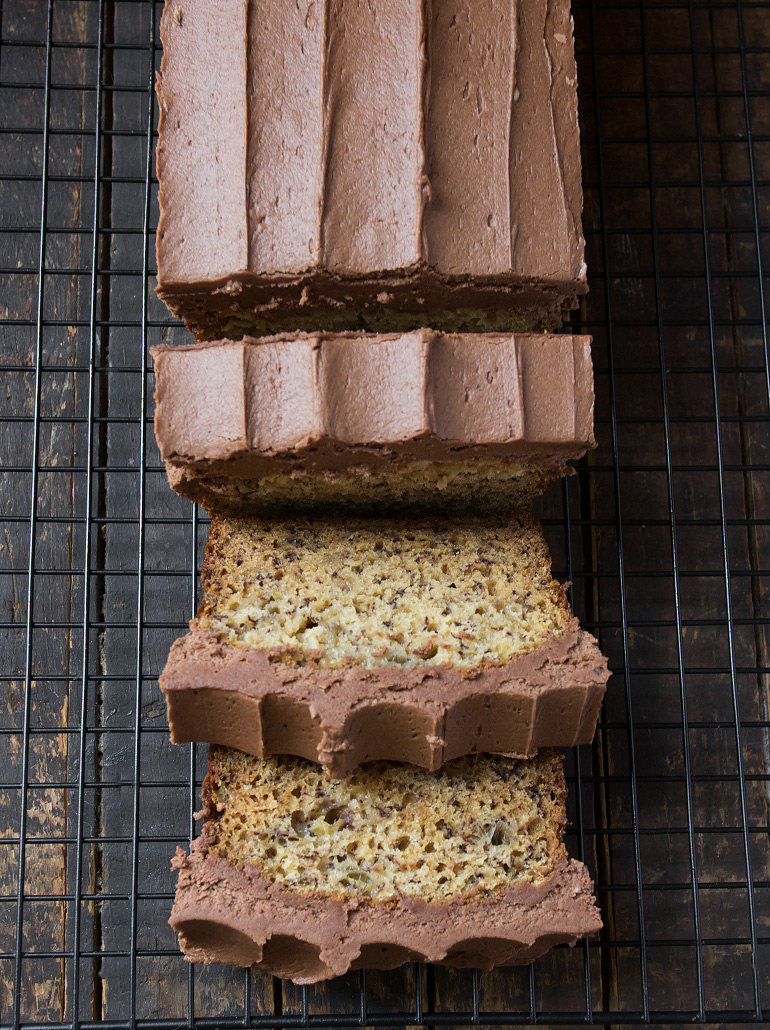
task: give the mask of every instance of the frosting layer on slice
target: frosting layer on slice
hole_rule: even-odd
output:
[[[404,334],[321,333],[153,348],[156,378],[156,437],[174,489],[196,500],[235,509],[280,503],[312,507],[314,503],[383,504],[525,505],[553,476],[565,473],[566,463],[593,447],[593,382],[589,337],[494,334],[446,334],[426,329]]]
[[[207,336],[299,325],[331,327],[432,325],[498,328],[551,327],[585,289],[584,244],[580,223],[582,201],[574,50],[568,0],[470,0],[450,8],[436,0],[323,0],[191,0],[183,5],[167,0],[161,24],[164,52],[158,89],[160,112],[158,154],[160,217],[157,238],[159,294],[170,308]]]

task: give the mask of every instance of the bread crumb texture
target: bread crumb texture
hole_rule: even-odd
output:
[[[451,307],[441,309],[417,300],[418,310],[401,311],[383,304],[373,304],[371,296],[388,291],[389,279],[378,283],[375,278],[366,298],[361,296],[359,305],[345,305],[340,309],[330,305],[307,305],[299,311],[296,302],[258,305],[251,310],[223,312],[208,310],[208,293],[192,294],[187,289],[180,294],[161,288],[161,296],[177,317],[184,319],[198,340],[238,339],[245,335],[262,336],[298,331],[340,331],[406,332],[428,327],[451,333],[480,332],[540,333],[552,331],[562,324],[561,307],[572,307],[569,297],[561,304],[559,296],[545,296],[537,310],[517,309],[516,294],[507,293],[504,304],[497,308]]]
[[[315,763],[288,757],[260,760],[229,748],[212,747],[203,793],[209,819],[205,828],[211,850],[237,868],[256,867],[258,874],[292,892],[344,899],[362,898],[387,905],[404,896],[435,902],[491,895],[507,886],[524,882],[534,885],[544,882],[566,855],[562,840],[566,791],[560,754],[546,748],[533,760],[521,761],[493,756],[475,756],[454,760],[436,774],[404,764],[380,762],[361,767],[348,781],[333,781]]]
[[[284,473],[248,478],[187,473],[175,483],[175,489],[195,500],[214,503],[219,511],[273,513],[282,509],[311,512],[342,507],[361,512],[409,511],[428,514],[439,506],[445,510],[459,512],[527,508],[555,477],[566,474],[566,463],[555,460],[545,467],[530,463],[472,458],[461,462],[416,461],[403,463],[387,469],[371,468],[363,464],[352,469],[335,472],[325,470]]]
[[[216,517],[212,520],[203,572],[204,600],[197,620],[200,627],[217,632],[226,643],[272,650],[280,661],[338,667],[350,663],[365,667],[448,663],[460,667],[500,664],[537,648],[547,637],[562,635],[572,617],[562,588],[551,578],[550,559],[538,522],[523,515],[427,519],[299,518],[266,520]]]

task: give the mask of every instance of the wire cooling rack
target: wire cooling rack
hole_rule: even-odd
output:
[[[195,607],[196,574],[205,528],[196,511],[168,490],[153,441],[151,344],[186,338],[153,295],[156,192],[153,165],[159,6],[150,0],[0,0],[0,407],[4,422],[0,440],[0,781],[0,1024],[17,1027],[356,1026],[770,1022],[770,719],[768,714],[769,458],[767,301],[770,248],[770,12],[765,2],[580,2],[576,9],[590,292],[573,325],[595,336],[598,450],[541,505],[557,573],[571,582],[575,610],[600,639],[614,672],[595,744],[570,754],[570,850],[587,862],[596,881],[606,929],[597,941],[555,950],[528,969],[479,973],[409,966],[390,973],[359,973],[307,990],[239,970],[185,967],[166,922],[175,886],[168,860],[191,836],[203,753],[170,746],[156,676]]]

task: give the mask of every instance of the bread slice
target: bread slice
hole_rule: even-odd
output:
[[[593,638],[578,628],[562,588],[551,577],[549,555],[537,521],[520,514],[415,519],[317,518],[213,518],[203,568],[204,600],[188,635],[173,646],[160,682],[166,696],[173,741],[201,740],[233,746],[256,755],[295,754],[322,762],[332,774],[346,776],[361,762],[379,759],[408,761],[434,770],[453,757],[479,751],[531,756],[538,747],[590,742],[609,672]]]
[[[171,486],[182,495],[222,512],[274,513],[278,508],[309,511],[344,506],[347,510],[393,512],[529,507],[533,498],[593,446],[593,383],[589,337],[497,334],[445,334],[426,329],[401,335],[298,333],[268,338],[153,348],[156,384],[155,432]]]
[[[451,329],[553,329],[586,289],[576,68],[569,0],[511,0],[505,3],[467,3],[461,12],[419,0],[379,0],[375,3],[273,1],[258,5],[230,0],[167,0],[161,22],[163,57],[157,89],[160,112],[158,150],[159,220],[156,238],[159,298],[201,338],[212,339],[301,328],[406,330],[422,324]]]
[[[362,967],[391,968],[408,961],[428,961],[451,965],[488,967],[530,962],[554,944],[597,932],[602,925],[588,873],[583,864],[569,860],[562,841],[566,793],[561,756],[547,749],[530,762],[483,756],[461,758],[434,774],[402,764],[380,762],[359,768],[348,781],[331,780],[319,766],[297,758],[260,760],[234,750],[212,747],[203,792],[203,830],[188,854],[177,852],[178,888],[170,922],[189,961],[254,966],[308,984]]]

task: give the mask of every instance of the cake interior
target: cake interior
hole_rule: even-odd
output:
[[[334,277],[311,275],[290,278],[279,285],[234,275],[223,284],[220,280],[193,286],[159,278],[158,295],[177,318],[183,319],[197,340],[238,339],[245,335],[263,336],[299,330],[338,332],[342,331],[403,332],[428,327],[448,332],[551,332],[563,324],[563,310],[576,307],[576,295],[586,292],[583,280],[549,284],[523,281],[524,295],[509,283],[476,284],[471,278],[458,282],[439,276],[431,277],[430,288],[422,288],[414,275],[354,277],[338,280]],[[449,296],[455,303],[442,304],[439,299]]]
[[[212,519],[203,571],[204,599],[196,623],[229,644],[272,650],[277,660],[334,668],[352,663],[363,667],[448,664],[460,667],[502,663],[535,649],[550,636],[561,636],[572,617],[563,589],[551,576],[550,560],[539,524],[526,515],[501,514],[414,519],[306,518],[245,519],[216,516]]]
[[[393,309],[369,300],[364,309],[353,314],[334,307],[319,306],[310,311],[301,311],[294,318],[279,306],[272,308],[265,305],[253,310],[230,315],[219,323],[221,331],[214,330],[209,326],[196,336],[200,339],[238,338],[251,333],[262,335],[296,329],[338,331],[361,329],[371,332],[395,332],[410,331],[427,326],[449,332],[536,332],[553,330],[561,324],[557,303],[544,301],[541,309],[533,311],[517,310],[513,303],[502,309],[475,307],[442,308],[431,304],[427,309],[425,299],[418,298],[415,311]],[[386,293],[390,282],[384,281],[374,295]]]
[[[282,757],[261,760],[232,749],[212,746],[203,791],[208,849],[238,869],[246,868],[292,892],[342,899],[364,898],[379,903],[395,903],[401,895],[430,902],[490,895],[509,885],[543,883],[566,856],[561,838],[566,791],[560,754],[548,748],[526,762],[495,756],[475,756],[454,760],[436,774],[405,764],[378,762],[359,768],[348,781],[331,780],[319,766],[303,759]]]
[[[512,510],[526,509],[554,478],[567,473],[566,462],[555,460],[547,465],[474,458],[461,461],[412,461],[383,466],[381,462],[371,463],[368,455],[362,452],[359,464],[341,471],[299,469],[295,471],[250,477],[211,474],[171,463],[169,467],[169,481],[176,491],[196,502],[212,506],[222,512],[264,514],[283,509],[310,513],[343,508],[361,513],[410,512],[426,514],[439,507],[444,511]]]

